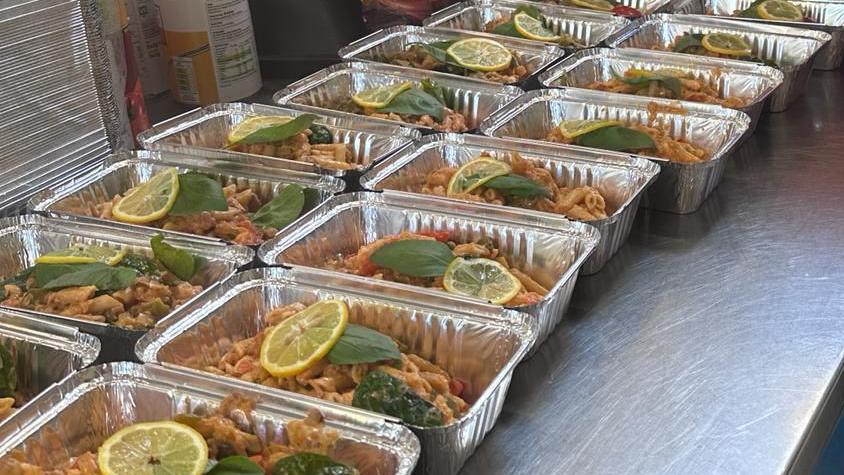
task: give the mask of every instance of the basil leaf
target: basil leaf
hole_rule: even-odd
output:
[[[484,186],[494,189],[506,195],[525,198],[546,197],[551,197],[551,192],[547,188],[525,177],[519,175],[510,174],[496,177],[486,182]]]
[[[421,47],[438,61],[442,63],[449,64],[459,65],[451,59],[447,53],[447,49],[457,41],[439,41],[441,42],[421,43],[414,44]]]
[[[295,184],[289,184],[275,197],[252,215],[252,220],[254,224],[265,227],[271,227],[277,229],[281,229],[293,222],[300,216],[305,204],[305,194],[302,186]]]
[[[177,277],[184,281],[189,281],[195,274],[199,267],[197,259],[191,254],[183,250],[164,242],[164,235],[158,234],[149,241],[156,259],[167,269]]]
[[[540,9],[535,6],[529,5],[521,5],[513,11],[512,16],[514,16],[519,13],[524,13],[533,18],[544,22],[544,17]]]
[[[450,248],[444,243],[434,240],[409,239],[389,243],[376,250],[370,257],[370,261],[382,267],[390,269],[405,275],[416,277],[433,277],[443,275],[447,267],[454,260],[454,255]]]
[[[138,272],[128,267],[112,266],[102,263],[91,263],[89,264],[36,264],[34,272],[38,287],[47,290],[61,289],[69,287],[94,286],[101,291],[107,291],[124,289],[130,286],[138,276]]]
[[[133,254],[128,254],[122,258],[119,264],[121,266],[131,268],[135,270],[142,275],[159,275],[159,268],[153,260],[141,255]]]
[[[354,469],[336,461],[327,456],[313,453],[302,452],[280,459],[273,468],[272,475],[352,475],[356,473]]]
[[[27,282],[29,277],[32,273],[35,267],[29,267],[18,274],[6,279],[0,281],[0,300],[6,299],[5,285],[14,285],[18,287],[23,291],[25,291],[27,287]]]
[[[428,115],[434,118],[438,121],[442,121],[444,114],[444,105],[436,98],[418,88],[411,88],[401,93],[397,96],[386,106],[377,110],[380,112],[391,112],[399,114],[405,114],[422,116],[423,115]]]
[[[367,374],[354,391],[352,406],[400,418],[404,422],[421,427],[430,427],[443,425],[443,415],[438,408],[418,395],[402,381],[382,371],[375,370]]]
[[[646,75],[629,77],[627,76],[616,76],[620,81],[630,85],[646,87],[652,82],[658,82],[662,84],[662,86],[671,91],[675,99],[680,99],[682,96],[682,83],[679,78],[671,76],[664,75],[653,73]]]
[[[210,177],[200,173],[190,172],[179,175],[179,190],[177,198],[168,215],[187,215],[207,211],[227,211],[228,205],[222,187],[219,182]]]
[[[211,469],[206,472],[206,475],[264,475],[265,473],[262,467],[247,457],[239,455],[234,456],[230,456],[218,461]]]
[[[655,144],[649,135],[632,129],[620,126],[612,126],[595,130],[582,135],[577,138],[577,143],[582,146],[615,151],[632,151],[644,149],[654,148]]]
[[[511,21],[504,23],[500,24],[493,29],[492,33],[500,35],[522,38],[522,36],[515,27],[514,23]]]
[[[247,145],[252,144],[280,142],[306,130],[311,126],[312,122],[318,118],[315,114],[303,114],[282,124],[272,126],[257,130],[239,141],[229,144],[229,147],[239,144]]]
[[[443,106],[447,105],[444,88],[436,84],[435,82],[428,78],[421,81],[422,90],[433,97],[437,99]]]
[[[687,33],[682,36],[675,43],[674,47],[672,48],[674,52],[684,52],[689,49],[695,47],[702,47],[702,40],[705,35],[703,34],[695,34]]]
[[[0,344],[0,397],[13,397],[17,386],[17,377],[14,358],[11,353],[4,345]]]
[[[331,364],[348,364],[371,363],[390,360],[401,360],[401,354],[397,345],[391,338],[379,332],[360,325],[348,324],[343,334],[327,355]]]

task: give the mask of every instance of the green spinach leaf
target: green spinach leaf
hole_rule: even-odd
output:
[[[18,273],[18,274],[4,280],[0,281],[0,300],[6,299],[5,285],[14,285],[21,289],[22,291],[26,291],[28,278],[32,273],[35,267],[30,267]]]
[[[678,52],[682,53],[691,48],[698,47],[702,47],[702,40],[705,35],[703,34],[698,34],[686,33],[677,40],[674,45],[672,49],[674,52]]]
[[[164,235],[158,234],[150,239],[150,244],[156,259],[167,269],[180,279],[184,281],[189,281],[195,274],[199,268],[199,262],[195,256],[184,250],[175,247],[169,244],[164,242]]]
[[[88,264],[36,264],[34,274],[38,288],[50,290],[81,286],[94,286],[101,291],[107,291],[123,289],[130,286],[138,276],[138,272],[132,268],[119,266],[112,266],[102,263],[90,263]]]
[[[17,385],[17,376],[14,358],[12,354],[4,345],[0,344],[0,397],[14,397]]]
[[[524,198],[551,197],[551,192],[547,188],[525,177],[514,174],[508,174],[491,179],[484,184],[487,188],[494,189],[506,195],[511,196]]]
[[[616,76],[617,79],[627,84],[639,87],[647,87],[652,82],[658,82],[664,87],[672,92],[673,98],[678,99],[682,98],[682,83],[678,77],[661,74],[648,72],[650,73],[637,76]]]
[[[254,132],[235,143],[229,144],[229,149],[234,145],[242,144],[247,145],[251,144],[279,142],[289,138],[308,129],[311,125],[318,117],[313,114],[303,114],[285,123],[264,128]]]
[[[247,457],[240,455],[224,457],[216,463],[206,473],[206,475],[264,475],[265,473],[262,467]]]
[[[400,418],[404,422],[421,427],[431,427],[443,425],[443,415],[439,409],[415,393],[402,381],[382,371],[375,370],[366,375],[354,391],[352,406]]]
[[[391,338],[379,332],[360,325],[348,324],[342,336],[332,348],[328,354],[329,361],[333,364],[348,364],[371,363],[375,362],[401,359],[401,354],[397,345]]]
[[[442,86],[437,85],[433,80],[427,78],[423,80],[422,79],[421,84],[423,91],[435,98],[444,106],[447,106],[445,90]]]
[[[436,119],[439,123],[444,118],[444,106],[442,102],[435,97],[418,88],[411,88],[401,93],[397,96],[385,107],[378,109],[379,112],[391,112],[399,114],[405,114],[422,116],[423,115],[428,115]]]
[[[508,21],[508,22],[500,24],[493,28],[492,33],[500,35],[508,36],[513,37],[522,38],[522,36],[515,27],[514,23],[512,21]]]
[[[582,146],[615,151],[633,151],[645,149],[654,148],[655,144],[649,135],[635,130],[620,126],[612,126],[595,130],[582,135],[577,138],[577,143]]]
[[[327,456],[313,453],[301,452],[300,453],[280,459],[272,469],[272,475],[352,475],[356,473],[354,469],[336,461]]]
[[[135,254],[126,254],[118,265],[134,269],[141,275],[154,276],[159,275],[159,268],[153,260],[141,255]]]
[[[205,211],[227,211],[228,205],[222,187],[219,182],[210,177],[200,173],[190,172],[179,175],[179,190],[177,199],[168,214],[175,215],[186,215],[198,213]]]
[[[389,243],[376,250],[370,257],[370,261],[382,267],[390,269],[405,275],[416,277],[432,277],[444,275],[446,269],[455,257],[448,245],[435,240],[407,239]]]
[[[255,213],[252,216],[253,223],[259,226],[281,229],[293,222],[300,216],[305,205],[305,194],[302,186],[295,184],[289,184],[274,198],[263,206]]]

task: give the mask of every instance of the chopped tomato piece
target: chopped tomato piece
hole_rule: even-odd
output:
[[[452,378],[449,382],[449,389],[452,394],[459,397],[462,393],[464,391],[465,387],[464,383],[460,380],[456,378]]]
[[[642,16],[641,12],[638,10],[628,6],[621,5],[614,7],[611,11],[613,14],[633,19]]]
[[[438,241],[443,242],[447,242],[449,239],[449,231],[422,231],[417,233],[417,234],[425,236],[432,237]]]
[[[358,274],[364,276],[372,276],[379,268],[379,266],[373,263],[368,259],[366,259],[361,262]]]

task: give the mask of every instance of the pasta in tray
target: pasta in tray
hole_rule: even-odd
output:
[[[616,93],[630,94],[643,96],[685,100],[704,103],[715,104],[730,108],[740,108],[746,106],[746,100],[736,97],[722,97],[715,83],[696,78],[692,74],[668,69],[660,69],[652,71],[631,68],[626,70],[622,76],[617,76],[606,81],[595,81],[586,85],[585,88]],[[721,73],[715,70],[713,77],[718,77]]]
[[[206,415],[180,414],[167,421],[155,421],[130,425],[101,443],[98,450],[75,454],[66,462],[58,466],[46,466],[28,458],[28,453],[14,451],[0,461],[0,473],[11,475],[98,475],[112,472],[117,465],[126,471],[130,462],[138,473],[153,473],[153,468],[164,473],[184,473],[188,468],[194,474],[192,465],[204,470],[206,464],[215,462],[223,467],[236,463],[238,470],[223,473],[264,473],[268,474],[295,473],[287,471],[291,465],[309,464],[313,468],[322,467],[337,475],[357,475],[359,470],[334,459],[339,435],[337,431],[325,427],[322,416],[318,411],[312,410],[305,419],[287,421],[283,440],[265,440],[266,434],[253,420],[254,401],[237,395],[232,395],[223,400],[213,413]],[[126,454],[156,452],[156,441],[168,448],[167,441],[158,441],[157,436],[176,439],[185,459],[165,451],[157,461],[138,460]],[[44,437],[56,437],[47,433]]]
[[[604,219],[612,213],[600,191],[593,186],[568,187],[558,184],[548,170],[523,157],[517,152],[509,153],[509,163],[502,160],[497,160],[488,152],[482,152],[479,157],[459,167],[443,167],[428,173],[420,191],[425,194],[448,197],[470,201],[510,206],[560,214],[570,218],[585,221]]]
[[[265,362],[271,358],[273,336],[284,330],[275,330],[287,324],[300,329],[307,326],[315,314],[329,318],[333,311],[348,312],[347,304],[332,299],[309,306],[298,302],[277,307],[262,317],[264,326],[255,336],[233,342],[215,365],[199,368],[213,373],[370,410],[384,410],[410,424],[428,426],[448,424],[461,417],[470,406],[460,397],[465,384],[437,365],[419,356],[400,349],[400,345],[389,337],[365,326],[346,324],[345,329],[326,356],[319,357],[297,368],[295,372],[279,376],[274,376],[276,365]],[[403,389],[406,398],[413,400],[425,411],[392,413],[389,403],[376,407],[370,403],[373,396],[388,391],[387,387]],[[354,338],[356,355],[343,354],[335,347],[344,347],[346,338]],[[393,354],[367,351],[366,344],[376,340],[379,351],[392,346]],[[284,335],[285,341],[293,337]]]

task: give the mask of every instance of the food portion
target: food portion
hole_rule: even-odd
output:
[[[709,151],[684,140],[672,138],[664,126],[655,123],[647,125],[639,124],[624,125],[622,122],[613,120],[568,120],[562,122],[548,133],[545,139],[556,143],[573,144],[597,149],[628,152],[661,158],[680,163],[696,163],[708,160],[711,156]]]
[[[692,74],[677,70],[665,69],[659,69],[651,71],[635,68],[629,68],[621,76],[614,74],[614,78],[607,81],[596,81],[584,86],[589,89],[643,96],[674,99],[713,104],[731,108],[740,108],[746,105],[746,101],[736,97],[723,97],[714,81],[710,82],[695,78]]]
[[[341,105],[340,109],[346,111],[375,118],[390,120],[427,127],[442,132],[462,133],[468,130],[468,120],[464,115],[448,107],[450,103],[446,90],[428,78],[415,85],[409,81],[366,89],[352,96],[351,100]]]
[[[313,410],[304,420],[293,420],[286,424],[284,437],[265,441],[266,429],[253,419],[254,401],[234,395],[226,398],[213,413],[206,416],[180,414],[168,420],[135,423],[116,432],[103,442],[97,450],[79,454],[60,466],[44,466],[28,460],[22,451],[15,451],[0,461],[0,473],[19,475],[134,475],[142,474],[209,475],[239,474],[244,475],[355,475],[359,473],[356,469],[333,458],[339,435],[336,431],[326,428],[320,413]]]
[[[409,424],[424,427],[440,426],[454,421],[467,411],[469,406],[461,397],[465,384],[435,364],[402,348],[399,342],[369,327],[349,323],[349,310],[345,302],[338,300],[322,300],[308,306],[298,302],[276,308],[263,316],[264,328],[255,336],[231,343],[230,348],[215,365],[203,368],[208,371],[271,387],[290,391],[397,417]]]
[[[97,246],[76,246],[38,256],[35,265],[0,282],[0,305],[110,324],[129,330],[145,330],[153,327],[158,320],[202,291],[203,286],[191,284],[191,280],[204,264],[200,258],[164,242],[162,235],[151,238],[152,257],[129,252],[125,249]]]
[[[296,118],[281,116],[254,116],[248,118],[236,126],[228,135],[226,148],[229,150],[310,163],[329,170],[345,170],[359,168],[361,165],[355,163],[354,152],[350,145],[335,141],[334,134],[326,127],[312,122],[318,117],[311,114],[303,114]]]
[[[753,53],[751,45],[741,36],[725,33],[685,33],[676,37],[674,42],[666,48],[656,47],[655,49],[695,55],[733,59],[755,62],[777,67],[776,63],[756,57]]]
[[[447,292],[481,299],[496,304],[513,307],[537,304],[549,291],[523,271],[512,266],[491,239],[483,238],[473,242],[456,242],[450,239],[448,231],[422,232],[415,233],[405,231],[400,234],[383,237],[347,256],[328,260],[324,264],[327,269],[422,287],[441,289]]]
[[[540,10],[533,6],[520,6],[513,11],[511,15],[504,15],[485,24],[484,31],[490,33],[538,41],[554,43],[568,47],[586,48],[586,45],[580,42],[574,37],[566,33],[558,34],[553,32],[549,27],[549,23]]]
[[[15,409],[25,402],[20,397],[17,391],[17,378],[16,361],[13,354],[6,345],[0,343],[0,421],[4,420],[12,415]]]
[[[176,168],[168,168],[159,172],[147,181],[134,187],[106,202],[94,203],[75,197],[67,198],[57,205],[56,209],[74,214],[154,227],[167,230],[212,237],[243,245],[257,245],[274,236],[279,230],[296,220],[305,210],[306,202],[313,199],[314,191],[295,184],[286,185],[277,196],[268,201],[263,200],[258,192],[245,183],[233,183],[224,187],[214,178],[198,172],[179,173]]]
[[[470,201],[510,206],[565,215],[569,218],[584,221],[604,219],[611,213],[604,198],[598,189],[590,186],[572,187],[560,186],[548,170],[524,158],[517,152],[511,153],[509,163],[496,159],[487,152],[483,152],[479,157],[459,167],[443,167],[428,173],[421,189],[422,193],[438,196],[443,196]]]
[[[805,16],[799,6],[787,0],[756,0],[743,10],[736,10],[733,15],[734,16],[767,20],[801,22],[812,22],[812,20]]]
[[[499,42],[485,38],[469,38],[460,40],[442,41],[426,43],[414,43],[409,45],[406,50],[387,59],[391,64],[418,69],[440,71],[504,84],[515,83],[527,78],[531,72],[519,53],[510,50]]]
[[[642,16],[642,12],[637,9],[613,0],[542,0],[546,3],[552,3],[581,8],[605,12],[632,19]]]

